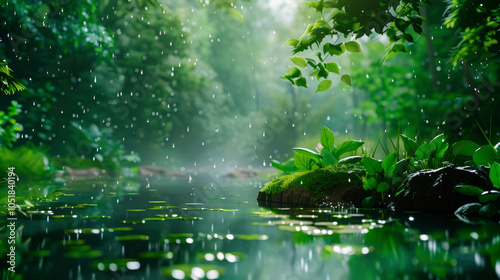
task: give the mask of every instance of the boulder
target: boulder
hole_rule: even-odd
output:
[[[394,201],[390,204],[397,211],[418,211],[430,213],[448,214],[452,214],[461,206],[468,203],[478,202],[477,198],[472,196],[464,195],[455,190],[454,187],[460,185],[473,185],[481,188],[485,190],[491,190],[493,187],[491,182],[488,178],[489,168],[483,167],[458,167],[451,165],[442,168],[430,170],[423,170],[410,174],[403,184],[404,191],[394,198]]]

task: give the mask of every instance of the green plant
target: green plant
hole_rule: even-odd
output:
[[[40,180],[52,178],[53,174],[53,169],[46,154],[47,148],[37,147],[31,144],[28,144],[14,149],[0,148],[0,172],[4,172],[10,167],[15,167],[15,173],[22,181],[36,180]]]
[[[477,165],[482,165],[487,166],[492,164],[495,162],[500,162],[500,158],[499,154],[500,150],[500,142],[493,146],[491,142],[487,145],[481,146],[474,142],[469,140],[462,140],[453,144],[452,149],[455,156],[461,155],[466,156],[472,157],[472,162],[468,161],[467,163],[473,163]]]
[[[482,187],[470,185],[461,185],[455,187],[455,190],[461,193],[466,195],[478,197],[479,203],[471,203],[464,205],[458,209],[455,213],[461,215],[478,214],[484,217],[491,217],[496,214],[500,213],[500,191],[496,190],[490,190],[486,191],[481,188]],[[489,176],[494,188],[500,189],[500,164],[497,162],[493,162],[490,169]]]
[[[12,75],[12,69],[9,68],[6,62],[2,61],[0,61],[0,91],[4,92],[7,95],[13,94],[17,91],[21,91],[26,89],[27,88],[14,77]]]
[[[294,159],[292,158],[282,163],[278,162],[280,161],[274,160],[271,163],[272,166],[281,171],[287,175],[293,174],[295,171]]]
[[[438,168],[443,166],[445,162],[444,159],[449,146],[444,139],[444,134],[440,134],[434,138],[428,143],[424,141],[420,146],[415,140],[401,133],[400,137],[404,146],[404,152],[401,156],[397,154],[398,148],[394,147],[396,151],[389,154],[381,161],[370,157],[364,157],[361,161],[366,170],[366,175],[363,179],[363,186],[365,190],[371,190],[373,195],[365,199],[363,203],[364,207],[374,207],[379,203],[383,204],[387,203],[391,195],[397,195],[402,191],[401,186],[408,174],[424,169],[431,168]]]
[[[362,158],[358,156],[354,156],[341,159],[341,156],[349,152],[353,152],[363,145],[364,142],[353,140],[349,140],[342,143],[337,147],[335,144],[335,138],[333,132],[325,126],[323,126],[321,133],[319,145],[316,147],[316,151],[304,148],[294,148],[295,153],[294,156],[294,164],[296,172],[311,170],[323,167],[334,165],[341,163],[352,163],[359,162]]]
[[[19,132],[23,131],[23,126],[16,121],[15,117],[20,114],[21,110],[21,105],[15,101],[12,101],[10,106],[7,108],[7,112],[0,111],[0,147],[5,146],[11,148],[13,143],[16,142],[19,137]]]

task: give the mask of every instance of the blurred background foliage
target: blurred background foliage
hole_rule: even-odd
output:
[[[0,61],[14,71],[8,73],[28,88],[13,95],[0,94],[1,131],[12,140],[1,140],[0,145],[5,149],[32,143],[36,146],[44,146],[52,157],[113,161],[127,156],[140,157],[143,163],[175,167],[223,163],[234,159],[241,167],[268,165],[271,159],[285,160],[295,146],[314,146],[323,125],[329,126],[339,138],[368,140],[366,146],[402,132],[408,135],[429,138],[443,131],[451,138],[486,142],[477,125],[484,127],[488,137],[499,138],[500,125],[494,111],[499,105],[495,94],[498,89],[498,34],[492,32],[498,22],[498,3],[487,1],[488,10],[470,5],[467,0],[436,1],[424,6],[422,12],[429,22],[423,22],[423,35],[418,35],[407,46],[408,53],[395,55],[381,63],[387,36],[360,37],[363,52],[343,56],[339,63],[352,77],[353,87],[345,87],[336,82],[327,92],[313,93],[314,89],[296,88],[279,78],[290,65],[291,50],[282,44],[289,38],[300,35],[310,21],[322,17],[297,0],[265,1],[261,0],[173,1],[168,0],[100,1],[7,1],[0,12]],[[467,36],[478,36],[485,45],[471,44]],[[464,20],[473,7],[477,20]],[[455,54],[461,52],[466,61],[458,61]],[[105,133],[104,141],[99,133]]]

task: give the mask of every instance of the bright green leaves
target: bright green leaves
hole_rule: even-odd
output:
[[[333,84],[331,80],[324,80],[320,82],[316,91],[317,92],[325,91],[331,88],[332,84]]]
[[[290,38],[292,39],[288,39],[284,44],[285,45],[289,45],[294,47],[298,45],[300,41],[298,39]]]
[[[332,62],[330,63],[325,63],[325,67],[328,71],[338,74],[340,74],[340,70],[339,67],[336,63]]]
[[[418,147],[418,146],[415,140],[405,135],[402,134],[400,135],[403,142],[406,154],[409,157],[413,157]]]
[[[26,89],[26,87],[15,78],[12,75],[13,70],[9,68],[6,62],[4,62],[0,61],[0,91],[4,92],[7,95],[13,94],[17,91],[22,91]]]
[[[356,53],[362,52],[362,50],[361,46],[358,42],[354,41],[349,41],[345,43],[345,47],[349,52]]]
[[[498,155],[495,149],[490,145],[485,145],[487,146],[483,146],[476,150],[473,154],[473,161],[478,165],[483,165],[487,166],[493,163],[498,157]]]
[[[361,161],[365,168],[367,173],[370,174],[375,174],[379,173],[383,170],[382,167],[381,162],[375,159],[368,157],[364,157]]]
[[[331,153],[332,152],[335,150],[335,138],[333,133],[328,127],[324,126],[323,127],[321,132],[320,141],[322,147]]]
[[[448,143],[444,141],[444,136],[445,135],[441,134],[432,139],[430,143],[425,142],[418,147],[415,152],[415,160],[429,160],[433,158],[442,159],[445,155],[445,154],[448,149]],[[405,140],[408,141],[408,139]]]
[[[470,185],[459,185],[454,187],[454,189],[460,193],[466,195],[479,197],[484,191],[484,190],[478,187]]]
[[[296,65],[302,68],[305,68],[307,65],[307,61],[303,57],[297,56],[293,56],[288,58]]]
[[[327,127],[323,126],[321,131],[320,142],[316,148],[316,151],[304,148],[294,148],[295,153],[293,160],[290,160],[283,164],[275,160],[271,162],[272,166],[285,173],[286,174],[290,174],[294,172],[300,172],[338,164],[355,163],[360,161],[362,157],[356,156],[340,159],[343,155],[350,152],[354,152],[363,145],[364,142],[353,140],[346,141],[340,144],[338,148],[335,145],[335,137],[333,132]]]

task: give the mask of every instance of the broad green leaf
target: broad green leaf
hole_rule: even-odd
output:
[[[241,22],[245,22],[245,20],[243,16],[238,10],[234,9],[226,9],[229,15],[233,17],[235,19]]]
[[[306,157],[311,159],[317,163],[319,163],[319,154],[309,149],[303,148],[295,148],[293,149],[297,155],[297,153],[301,154]]]
[[[298,56],[293,56],[288,58],[296,65],[302,68],[305,68],[307,66],[307,62],[305,58]]]
[[[479,201],[482,203],[486,203],[492,201],[498,200],[500,197],[500,192],[495,190],[489,190],[491,191],[486,191],[482,193],[479,197]]]
[[[407,154],[407,156],[412,157],[416,151],[418,147],[418,146],[415,140],[405,135],[402,134],[400,135],[404,145],[405,150]]]
[[[484,191],[484,190],[476,186],[468,185],[459,185],[454,187],[454,189],[460,193],[464,194],[465,195],[479,197]]]
[[[317,20],[314,25],[312,29],[310,30],[313,30],[317,28],[321,27],[325,25],[329,25],[328,24],[325,20]]]
[[[281,171],[285,173],[286,173],[286,171],[285,166],[280,163],[280,162],[276,160],[272,160],[271,163],[272,166]]]
[[[364,144],[364,142],[353,140],[349,140],[340,144],[335,154],[336,157],[339,158],[344,154],[348,152],[351,152],[356,150]]]
[[[307,88],[307,79],[305,77],[302,77],[298,78],[295,82],[296,85],[298,86]]]
[[[495,149],[490,145],[486,145],[481,147],[474,152],[473,156],[473,160],[475,164],[480,165],[488,166],[494,162],[494,161],[497,156]]]
[[[326,63],[325,66],[328,71],[338,74],[340,74],[339,71],[339,67],[336,63],[332,62],[330,63]]]
[[[327,79],[324,80],[320,82],[316,91],[317,92],[325,91],[331,88],[332,84],[332,81]]]
[[[427,144],[429,143],[424,142],[423,144],[418,147],[415,153],[415,159],[418,160],[430,159],[432,152],[433,151],[431,145]]]
[[[446,143],[444,138],[444,134],[440,134],[433,139],[431,141],[429,144],[431,147],[431,148],[433,151],[431,155],[432,157],[432,155],[437,158],[443,158],[445,154],[448,147],[448,143]]]
[[[288,39],[284,44],[285,45],[296,46],[299,44],[299,40],[298,39],[290,38],[292,39]]]
[[[295,153],[294,156],[294,162],[295,170],[298,172],[311,170],[310,162],[310,158],[305,156],[304,155],[299,153]]]
[[[381,164],[383,170],[386,175],[387,176],[388,176],[390,167],[393,167],[393,171],[397,162],[397,157],[396,152],[393,152],[385,157]]]
[[[377,174],[382,171],[382,167],[380,162],[378,160],[368,157],[364,157],[361,161],[365,168],[367,173],[373,174]]]
[[[293,158],[289,160],[285,163],[286,173],[287,174],[293,174],[295,170],[294,160]]]
[[[322,158],[321,161],[322,166],[324,167],[336,164],[338,160],[325,148],[324,148],[322,149],[321,150],[321,154],[320,154]]]
[[[349,86],[352,86],[352,80],[350,75],[349,74],[345,74],[341,76],[341,82]]]
[[[376,188],[377,192],[387,192],[390,188],[389,184],[388,183],[384,181],[385,182],[380,182],[377,186]]]
[[[498,143],[494,146],[494,147],[497,152],[500,152],[500,142]]]
[[[332,153],[335,148],[335,138],[333,133],[328,127],[324,126],[323,125],[320,138],[320,142],[323,147],[324,148],[331,153]]]
[[[345,47],[349,52],[356,53],[362,52],[362,50],[361,46],[358,42],[354,41],[349,41],[345,43]]]
[[[292,78],[297,78],[302,76],[302,74],[300,70],[296,67],[291,67],[293,68],[288,69],[286,72],[287,75]]]
[[[494,162],[491,167],[490,170],[489,177],[495,188],[500,188],[500,165],[498,162]]]
[[[376,188],[377,186],[377,181],[374,177],[368,176],[367,177],[363,177],[363,188],[366,190],[371,190]]]
[[[472,141],[468,140],[462,140],[453,144],[452,147],[453,153],[455,156],[458,155],[472,156],[473,154],[480,146],[476,143]]]
[[[444,134],[440,134],[438,135],[432,139],[429,143],[433,149],[436,147],[436,149],[442,145],[444,141]]]
[[[361,156],[351,156],[339,160],[338,163],[339,164],[353,164],[357,163],[361,161],[363,157]]]

